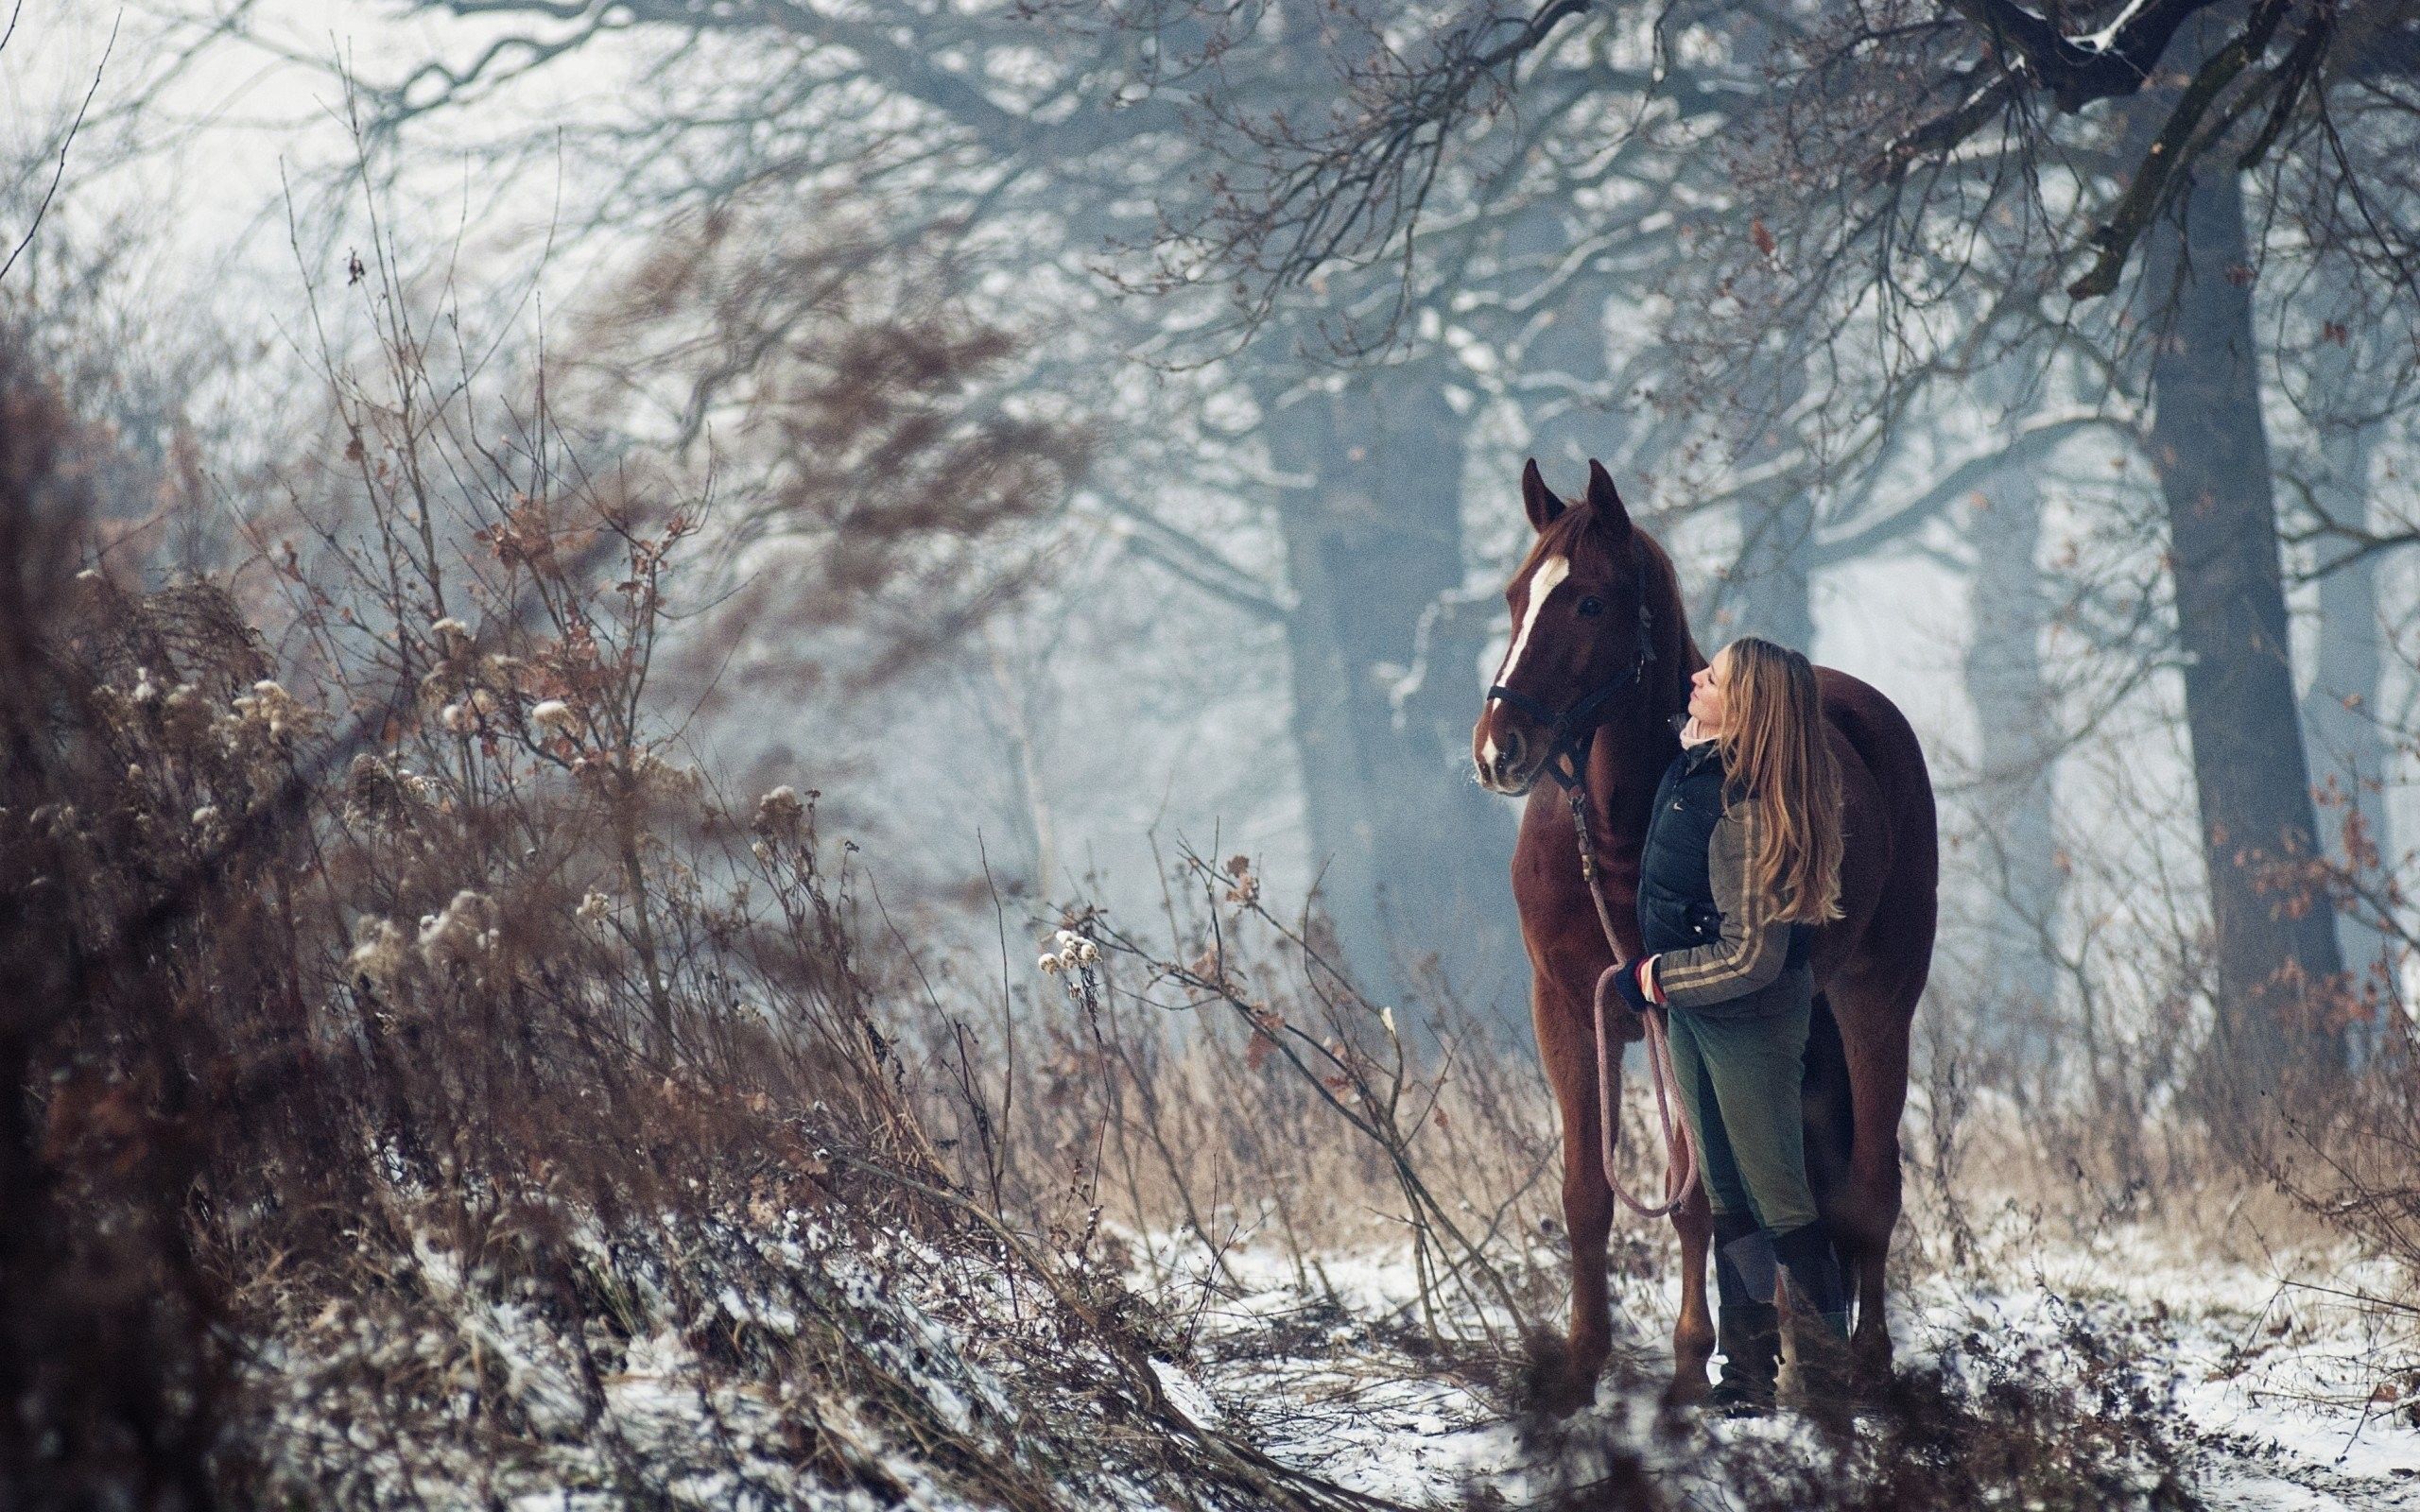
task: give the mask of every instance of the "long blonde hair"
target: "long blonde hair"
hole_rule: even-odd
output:
[[[1750,884],[1778,898],[1777,920],[1815,923],[1841,918],[1840,875],[1842,849],[1841,778],[1830,749],[1812,665],[1804,655],[1761,638],[1746,636],[1730,644],[1720,752],[1730,784],[1757,807],[1759,844],[1750,862]]]

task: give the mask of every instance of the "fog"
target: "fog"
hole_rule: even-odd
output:
[[[2120,833],[2190,869],[2190,813],[2144,814],[2131,795],[2189,788],[2174,669],[2156,666],[2108,708],[2058,687],[2106,685],[2078,662],[2092,647],[2045,642],[2047,703],[2020,720],[1978,709],[1974,669],[2005,627],[1976,619],[1994,576],[2034,573],[2046,607],[2119,562],[2077,558],[2153,478],[2100,434],[2017,461],[2040,526],[1996,539],[1975,489],[1864,548],[1824,549],[1853,520],[1899,507],[2025,418],[1971,391],[1908,406],[1881,443],[1893,467],[1789,473],[1779,489],[1739,485],[1790,439],[1742,443],[1724,416],[1684,439],[1641,382],[1677,283],[1608,266],[1579,304],[1503,324],[1500,272],[1478,279],[1472,323],[1441,330],[1456,292],[1425,284],[1428,324],[1360,364],[1317,348],[1325,319],[1364,310],[1387,270],[1291,300],[1290,335],[1187,345],[1209,307],[1186,287],[1150,292],[1150,218],[1185,213],[1132,198],[1217,166],[1216,139],[1129,187],[1081,155],[1053,163],[1046,139],[917,161],[898,148],[933,90],[919,75],[893,120],[768,170],[818,196],[864,187],[880,215],[961,215],[969,195],[997,197],[950,252],[977,306],[1026,343],[1008,403],[1050,388],[1099,448],[1087,476],[1062,502],[1020,600],[893,686],[798,701],[755,682],[817,654],[766,623],[727,662],[692,734],[712,766],[826,786],[895,897],[938,899],[993,873],[1056,903],[1079,894],[1146,912],[1161,890],[1153,841],[1253,854],[1288,898],[1321,876],[1359,953],[1444,951],[1467,994],[1519,1025],[1528,991],[1503,873],[1517,804],[1470,794],[1444,717],[1473,718],[1511,627],[1491,599],[1528,545],[1514,480],[1533,453],[1566,491],[1598,455],[1681,557],[1702,648],[1761,627],[1888,692],[1921,731],[1954,835],[1988,836],[2010,802],[2009,769],[2042,763],[2061,846]],[[218,340],[226,359],[184,403],[249,447],[274,447],[256,400],[302,391],[313,352],[296,295],[379,237],[423,298],[450,300],[507,353],[593,345],[596,315],[665,230],[699,211],[714,151],[745,152],[736,128],[661,129],[721,84],[724,109],[771,109],[784,68],[860,94],[876,122],[880,75],[828,38],[751,58],[744,46],[616,26],[542,59],[520,39],[555,43],[579,29],[514,15],[301,3],[245,6],[221,16],[66,11],[33,18],[0,63],[22,133],[58,122],[111,49],[45,236],[129,241],[147,270],[137,289],[161,350]],[[1342,624],[1374,676],[1411,666],[1421,601],[1384,602],[1394,590],[1462,595],[1443,664],[1424,668],[1413,712],[1438,730],[1388,759],[1320,747],[1301,700],[1326,697],[1288,668],[1312,644],[1283,630],[1283,614]],[[1282,502],[1308,492],[1414,536],[1458,524],[1459,585],[1426,564],[1349,577],[1288,565],[1307,542]],[[1100,28],[1078,15],[1053,54],[996,51],[981,66],[1000,100],[1043,88]],[[1354,812],[1459,806],[1468,826],[1430,850],[1356,836]],[[1948,868],[1949,961],[1987,954],[1996,902],[1978,868]],[[1292,440],[1273,435],[1268,401],[1349,381],[1372,398]],[[2309,694],[2326,628],[2308,548],[2290,558],[2297,685]],[[1060,173],[1099,207],[1051,224],[1046,202],[990,185],[1005,163],[1031,179]],[[2405,627],[2409,568],[2392,552],[2369,560],[2381,641]],[[1551,366],[1570,359],[1574,315],[1600,313],[1607,342],[1577,370],[1610,374],[1574,401]],[[2320,447],[2291,407],[2275,405],[2280,471],[2308,479]],[[2370,701],[2399,730],[2413,689],[2393,655]],[[1450,492],[1459,516],[1407,515],[1388,499],[1405,486]],[[2401,475],[2403,427],[2390,420],[2368,445],[2380,482]],[[779,596],[778,557],[723,564]],[[2383,771],[2384,811],[2406,821],[2408,767]],[[1399,920],[1372,933],[1370,889],[1383,873]],[[357,314],[336,310],[335,351],[364,338]],[[632,377],[668,391],[684,381],[676,362]],[[1712,138],[1659,149],[1720,160],[1729,147]],[[1570,201],[1584,227],[1590,203],[1619,204],[1601,183]],[[1361,793],[1324,799],[1315,766]],[[942,51],[928,66],[954,75],[972,56]],[[1434,937],[1449,919],[1489,943]],[[1822,394],[1797,423],[1829,427]],[[1385,421],[1444,399],[1434,418]]]

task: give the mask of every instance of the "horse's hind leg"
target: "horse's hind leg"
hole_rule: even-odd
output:
[[[1816,996],[1805,1055],[1805,1071],[1802,1088],[1805,1152],[1809,1184],[1839,1261],[1851,1301],[1858,1300],[1863,1247],[1857,1236],[1865,1231],[1860,1213],[1867,1200],[1856,1184],[1853,1159],[1856,1104],[1841,1031],[1831,1002],[1838,987]]]
[[[1898,1131],[1908,1088],[1910,1004],[1903,1006],[1900,993],[1870,990],[1863,984],[1844,991],[1838,984],[1830,992],[1839,1017],[1854,1120],[1846,1183],[1833,1221],[1835,1242],[1856,1295],[1857,1314],[1851,1348],[1859,1371],[1869,1383],[1889,1380],[1893,1354],[1884,1302],[1887,1255],[1902,1205],[1902,1152]]]
[[[1713,1226],[1709,1200],[1702,1180],[1685,1202],[1671,1214],[1681,1247],[1681,1304],[1673,1333],[1674,1376],[1669,1395],[1672,1401],[1685,1404],[1702,1400],[1709,1391],[1708,1368],[1716,1344],[1716,1330],[1707,1310],[1706,1277]]]

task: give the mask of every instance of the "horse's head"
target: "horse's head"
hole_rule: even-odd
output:
[[[1634,524],[1605,468],[1592,459],[1585,501],[1568,506],[1547,487],[1533,458],[1523,471],[1523,499],[1538,538],[1505,591],[1514,632],[1472,736],[1478,781],[1490,791],[1515,796],[1528,792],[1562,749],[1582,758],[1587,733],[1618,705],[1649,696],[1655,641],[1651,582],[1655,549]]]

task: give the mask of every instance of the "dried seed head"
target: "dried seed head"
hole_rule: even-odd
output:
[[[461,889],[440,915],[424,917],[416,941],[424,960],[432,970],[442,971],[455,964],[475,966],[493,951],[500,937],[494,902],[486,894],[471,889]]]
[[[758,833],[771,838],[791,839],[798,835],[805,812],[804,802],[795,789],[784,783],[768,792],[760,799],[752,827]]]
[[[167,695],[161,706],[161,718],[166,740],[171,747],[182,750],[197,749],[209,736],[216,715],[210,703],[193,683],[182,683]]]
[[[402,977],[408,965],[406,951],[407,939],[403,930],[391,919],[380,919],[367,931],[348,958],[348,976],[350,980],[383,988],[389,987]]]
[[[582,721],[567,701],[560,699],[546,699],[531,707],[529,715],[531,722],[541,729],[575,736],[582,727]]]
[[[665,761],[653,751],[642,751],[631,763],[631,769],[643,790],[653,797],[666,799],[682,799],[694,797],[703,786],[702,775],[694,767],[679,766]]]
[[[273,679],[256,681],[249,695],[239,696],[233,702],[235,713],[244,726],[275,741],[308,734],[316,723],[316,713],[302,703]]]

